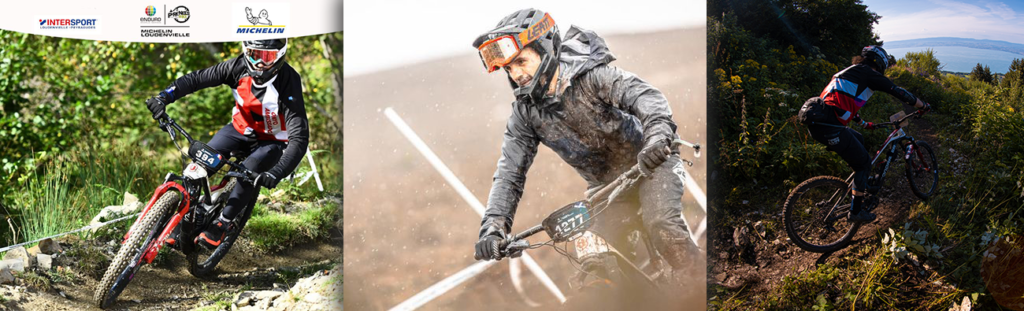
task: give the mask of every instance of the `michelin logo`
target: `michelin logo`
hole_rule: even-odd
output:
[[[258,15],[253,15],[251,7],[245,7],[246,20],[253,25],[240,25],[235,32],[238,34],[277,34],[284,33],[285,29],[285,25],[274,25],[269,18],[269,13],[267,9],[262,9]]]

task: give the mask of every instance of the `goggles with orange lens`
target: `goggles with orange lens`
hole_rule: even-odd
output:
[[[250,49],[246,49],[245,55],[248,61],[254,65],[262,62],[267,66],[273,65],[279,58],[280,50],[268,50]]]
[[[546,13],[542,20],[530,26],[530,27],[516,35],[506,35],[494,38],[485,42],[478,47],[480,57],[489,73],[497,70],[507,65],[518,56],[521,51],[525,46],[542,37],[552,30],[555,26],[553,19]]]

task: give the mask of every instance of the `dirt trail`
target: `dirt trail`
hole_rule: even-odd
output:
[[[243,235],[227,256],[218,266],[218,274],[215,278],[204,280],[192,276],[187,270],[187,265],[184,255],[176,251],[168,252],[166,259],[143,267],[109,310],[189,310],[200,306],[221,293],[230,297],[243,290],[264,290],[283,286],[288,289],[298,277],[304,277],[300,270],[329,269],[340,262],[342,255],[341,228],[333,228],[328,238],[299,244],[281,251],[268,254],[257,254],[249,247]],[[5,303],[7,307],[16,310],[97,310],[92,301],[93,292],[98,282],[94,277],[87,276],[87,271],[75,271],[78,276],[72,283],[54,283],[50,290],[29,289],[22,300]],[[63,243],[66,255],[74,247],[90,247],[100,249],[105,252],[116,251],[116,247],[100,241],[84,241],[75,244]],[[72,262],[77,258],[55,259],[55,266],[61,262]],[[286,275],[300,274],[297,277],[281,278],[281,271],[287,271]]]
[[[709,251],[709,262],[712,267],[708,277],[709,284],[721,285],[748,295],[772,294],[785,276],[796,276],[805,271],[816,269],[818,265],[837,262],[842,259],[858,255],[853,253],[862,246],[871,244],[880,245],[880,231],[892,227],[899,227],[908,220],[910,207],[921,201],[911,191],[904,173],[904,165],[901,161],[889,168],[885,181],[887,185],[877,194],[880,199],[879,206],[874,209],[877,218],[874,222],[861,226],[847,247],[832,253],[814,253],[805,251],[789,241],[782,223],[782,197],[777,200],[779,207],[771,209],[777,214],[765,215],[758,211],[750,212],[745,218],[750,220],[750,225],[762,220],[775,224],[766,229],[764,239],[757,234],[752,226],[748,226],[751,248],[742,249],[734,245],[734,228],[719,228],[714,231],[712,238],[717,251]],[[944,150],[933,126],[927,119],[912,119],[907,133],[916,139],[926,141],[934,150],[940,166],[940,174],[944,174],[949,166],[947,159],[940,156]],[[873,153],[881,142],[869,142],[869,153]]]

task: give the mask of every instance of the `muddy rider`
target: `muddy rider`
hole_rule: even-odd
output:
[[[871,191],[868,182],[871,167],[869,155],[865,147],[863,135],[846,126],[852,122],[866,129],[872,129],[876,126],[871,122],[865,122],[859,117],[858,112],[872,95],[874,90],[883,91],[924,112],[930,110],[930,105],[922,101],[906,90],[896,85],[884,75],[886,69],[895,64],[895,59],[889,56],[881,46],[870,45],[863,48],[861,54],[853,58],[852,65],[835,74],[820,96],[809,101],[823,101],[825,118],[807,126],[811,136],[817,141],[826,145],[827,150],[837,153],[854,171],[854,187],[849,219],[856,222],[872,222],[877,216],[864,209],[866,191]]]
[[[542,142],[576,170],[592,189],[608,183],[637,163],[646,178],[611,206],[610,210],[642,211],[642,222],[657,249],[677,271],[681,271],[698,252],[681,217],[683,188],[682,163],[677,151],[670,148],[672,140],[678,138],[667,99],[659,90],[633,74],[609,64],[615,59],[602,38],[592,31],[572,26],[563,40],[553,19],[541,10],[525,9],[504,17],[494,29],[479,36],[473,43],[488,72],[504,70],[516,98],[505,130],[501,153],[475,249],[476,258],[499,259],[498,244],[509,235],[518,203],[523,193],[526,175]],[[626,233],[605,235],[613,245],[625,239]]]
[[[249,155],[242,164],[248,169],[261,174],[255,182],[265,188],[275,188],[281,178],[291,173],[299,164],[306,152],[309,138],[308,120],[305,112],[300,75],[284,60],[287,49],[287,39],[243,41],[241,55],[211,67],[191,72],[177,79],[165,90],[145,102],[156,120],[164,117],[166,105],[201,89],[223,85],[229,85],[235,98],[231,122],[220,129],[207,144],[226,157],[234,151]],[[233,220],[256,196],[254,184],[241,182],[232,191],[220,216],[197,237],[195,242],[208,248],[214,248],[220,245],[226,232],[235,230]],[[166,242],[175,246],[179,226]]]

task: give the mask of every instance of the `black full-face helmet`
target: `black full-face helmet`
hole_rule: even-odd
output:
[[[528,47],[532,48],[541,56],[541,64],[533,75],[532,81],[526,85],[520,87],[509,77],[516,99],[526,99],[538,102],[543,98],[551,82],[555,79],[554,75],[559,63],[559,50],[561,39],[557,26],[552,18],[543,11],[531,8],[517,11],[503,18],[494,29],[477,37],[473,42],[473,46],[478,49],[482,61],[489,73],[502,68],[516,58],[522,50]]]
[[[891,57],[881,46],[874,45],[870,45],[863,48],[861,55],[865,60],[871,64],[880,72],[884,74],[886,70],[894,64],[894,61]]]
[[[269,39],[267,40],[257,40],[243,41],[243,46],[242,53],[246,61],[248,72],[257,84],[264,84],[274,78],[280,69],[285,64],[284,58],[287,48],[287,39]],[[262,68],[256,66],[262,63]]]

